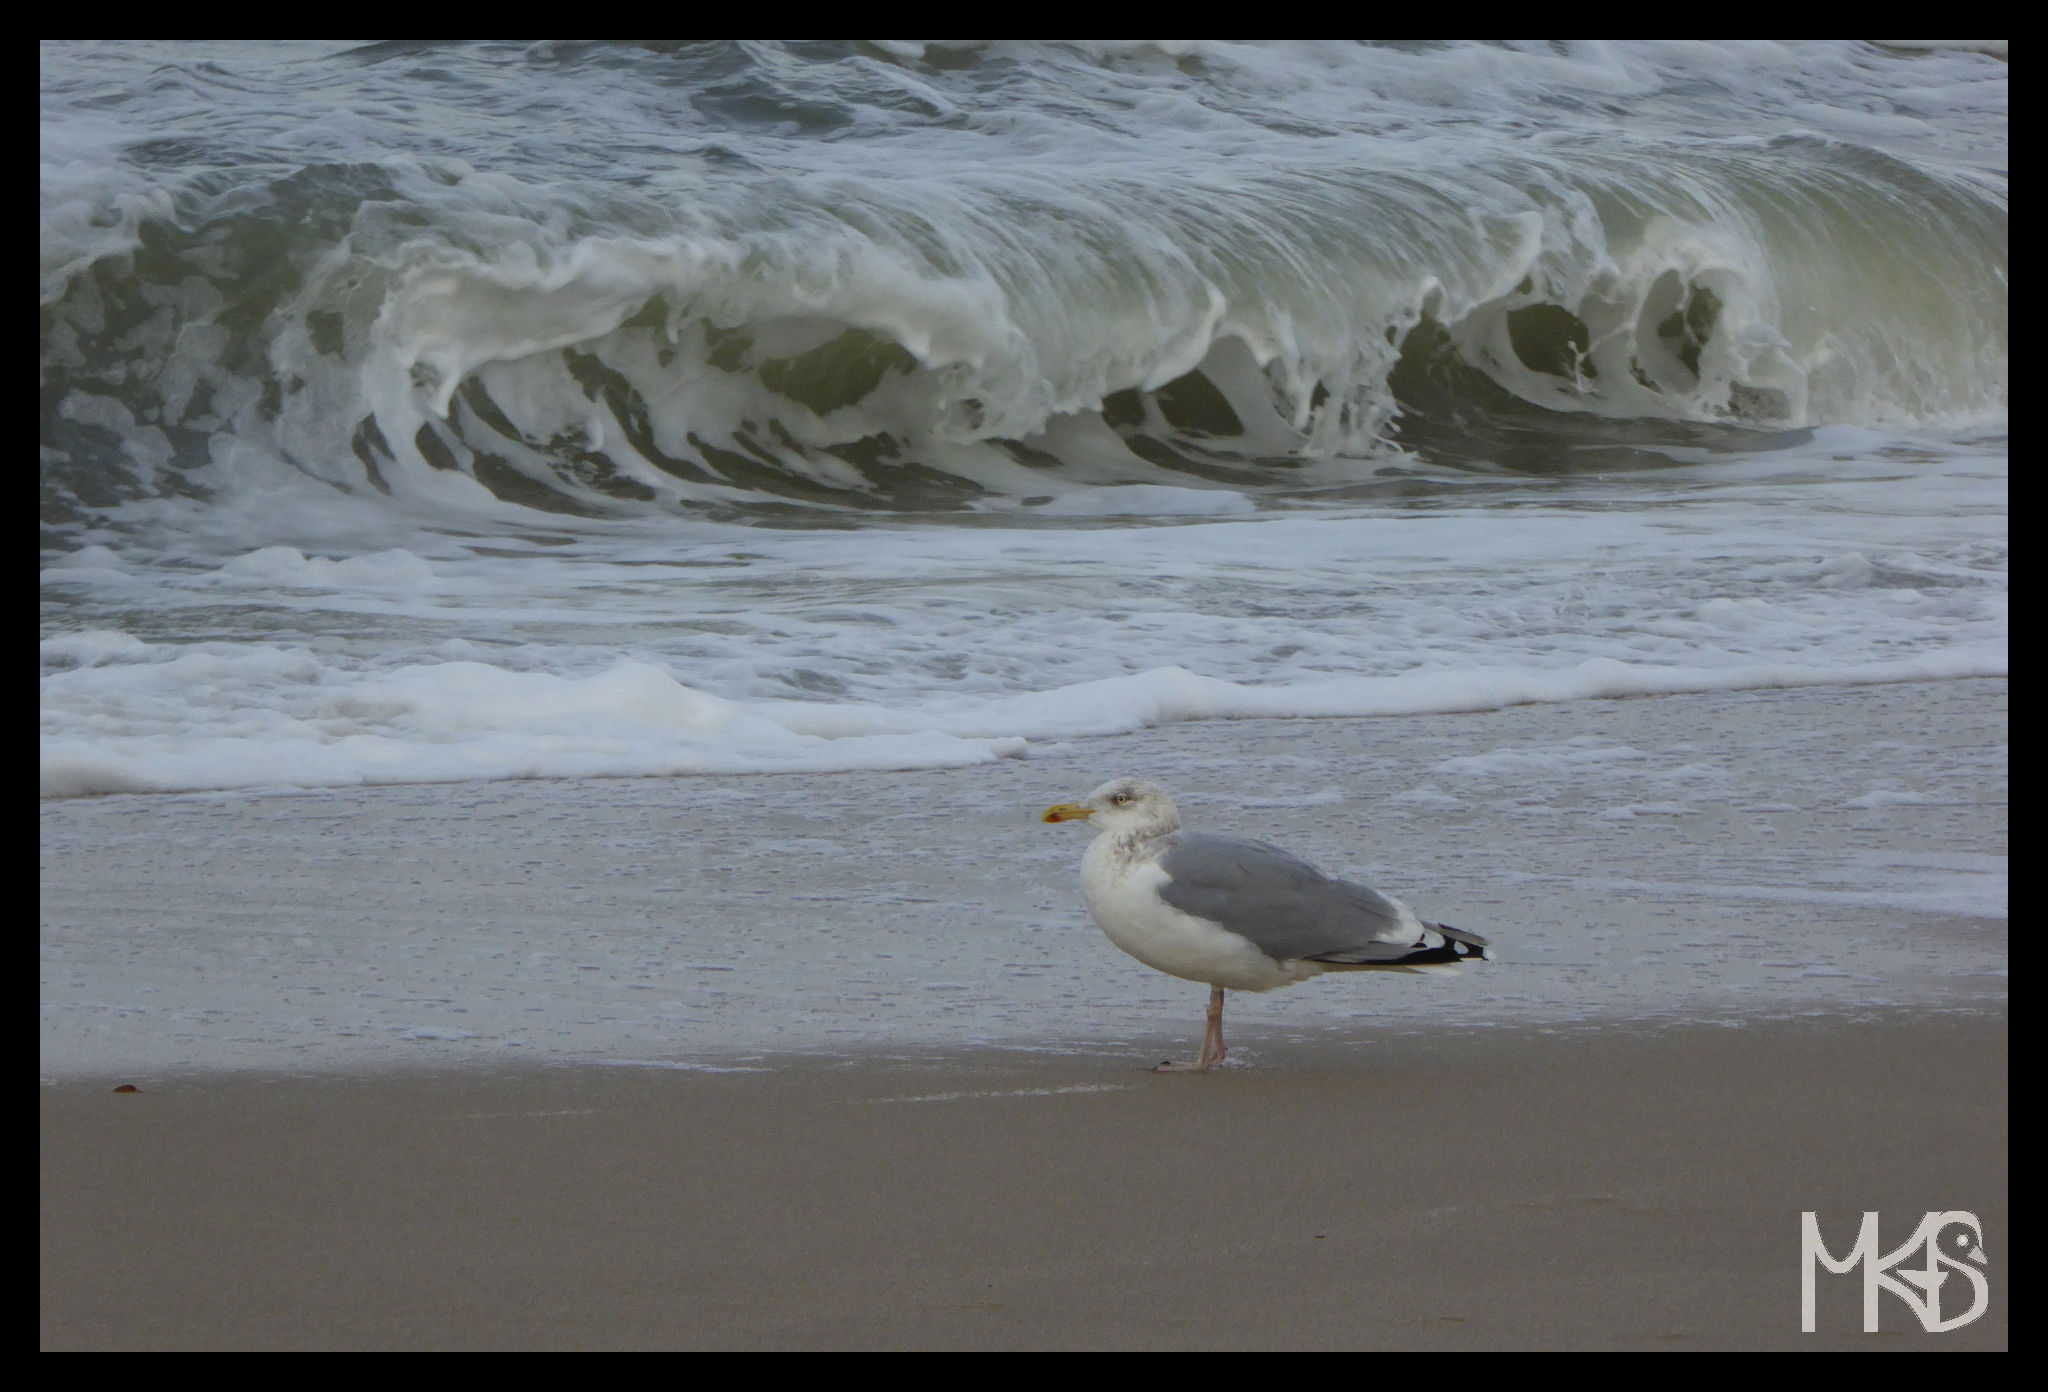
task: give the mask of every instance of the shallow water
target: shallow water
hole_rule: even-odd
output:
[[[542,1060],[726,1067],[764,1052],[921,1053],[970,1047],[1097,1051],[1143,1063],[1191,1049],[1208,991],[1128,959],[1088,920],[1077,881],[1087,828],[1039,824],[1036,813],[1117,773],[1146,772],[1172,787],[1191,827],[1268,839],[1491,940],[1494,962],[1437,975],[1341,974],[1261,995],[1232,993],[1225,1017],[1234,1057],[1257,1066],[1293,1057],[1302,1038],[1368,1045],[1390,1033],[1743,1023],[1805,1015],[2002,1010],[2007,997],[2004,682],[1976,680],[1599,701],[1392,720],[1208,722],[1046,746],[1035,759],[946,772],[591,780],[75,799],[43,804],[43,1068],[52,1076],[223,1068],[355,1068]]]

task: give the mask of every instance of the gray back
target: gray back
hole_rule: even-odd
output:
[[[1332,953],[1378,955],[1367,950],[1384,943],[1392,959],[1408,949],[1413,932],[1402,933],[1400,907],[1372,888],[1328,877],[1309,863],[1267,843],[1198,832],[1181,832],[1162,839],[1168,844],[1160,862],[1171,880],[1159,891],[1169,905],[1246,937],[1276,960],[1310,958]]]

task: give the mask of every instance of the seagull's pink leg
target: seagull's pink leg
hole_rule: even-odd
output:
[[[1222,986],[1212,986],[1212,992],[1207,1014],[1207,1024],[1202,1052],[1199,1057],[1199,1066],[1213,1068],[1221,1065],[1227,1053],[1222,1032],[1222,1018],[1225,994]]]
[[[1212,986],[1204,1037],[1198,1059],[1193,1063],[1164,1062],[1153,1069],[1158,1072],[1187,1071],[1210,1071],[1221,1066],[1227,1052],[1223,1039],[1221,1023],[1225,990],[1220,986]]]

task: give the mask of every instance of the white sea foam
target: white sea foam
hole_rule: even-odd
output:
[[[1338,679],[1296,687],[1249,687],[1168,668],[988,702],[935,702],[923,709],[788,702],[733,702],[689,688],[656,666],[629,663],[581,680],[457,661],[365,675],[322,666],[304,652],[247,647],[226,651],[190,651],[156,662],[80,668],[48,683],[45,699],[79,724],[124,725],[123,733],[43,739],[42,795],[170,791],[267,785],[318,786],[483,779],[944,768],[1024,755],[1029,739],[1118,734],[1183,720],[1394,715],[1488,710],[1518,704],[1685,692],[2004,675],[2003,652],[1955,653],[1841,669],[1807,667],[1645,668],[1603,659],[1556,673],[1440,672],[1424,676]],[[1500,754],[1454,758],[1439,768],[1452,775],[1633,757],[1632,750],[1591,750],[1552,755]],[[1920,800],[1916,795],[1875,792],[1849,806]],[[131,639],[113,652],[131,660],[143,646]],[[87,649],[71,644],[59,654],[75,658]]]
[[[826,532],[707,526],[693,545],[619,532],[557,547],[420,538],[417,546],[327,557],[280,545],[201,565],[98,549],[62,556],[45,574],[46,590],[88,610],[156,614],[156,626],[54,635],[43,643],[45,793],[579,775],[952,766],[1019,753],[1019,742],[1108,735],[1193,719],[1392,715],[1697,691],[2003,675],[2007,668],[2002,471],[1993,457],[1965,451],[1911,468],[1837,458],[1847,441],[1824,434],[1811,447],[1632,484],[1628,512],[1597,505],[1608,485],[1584,483],[1540,505],[1283,515],[1160,526],[880,527]],[[191,641],[182,630],[264,613],[296,638]]]
[[[219,574],[273,586],[317,588],[414,588],[430,583],[434,577],[432,566],[419,556],[400,548],[334,560],[322,557],[307,557],[294,547],[267,547],[232,559],[221,566]]]

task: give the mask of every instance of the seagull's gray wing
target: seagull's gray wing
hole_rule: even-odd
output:
[[[1169,905],[1247,938],[1268,955],[1281,960],[1334,956],[1359,965],[1403,959],[1418,945],[1415,928],[1405,927],[1402,906],[1370,887],[1328,877],[1307,862],[1267,843],[1203,833],[1180,832],[1168,838],[1159,862],[1169,878],[1158,892]]]

